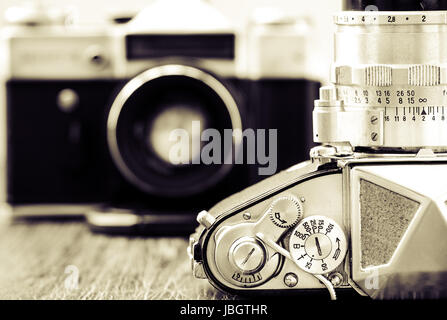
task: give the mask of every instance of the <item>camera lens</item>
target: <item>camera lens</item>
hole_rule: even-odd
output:
[[[118,95],[110,111],[108,122],[108,138],[111,154],[119,170],[128,181],[144,192],[154,195],[173,197],[193,195],[215,185],[228,174],[232,166],[224,161],[233,151],[225,148],[225,144],[221,143],[218,150],[212,150],[221,154],[221,160],[210,164],[202,164],[201,153],[204,143],[201,138],[203,131],[207,129],[217,130],[223,138],[225,129],[241,129],[241,121],[237,106],[230,93],[222,83],[212,76],[196,68],[177,65],[169,65],[150,69],[131,80]]]
[[[343,6],[344,10],[365,11],[418,11],[443,10],[447,10],[447,0],[345,0]]]
[[[446,111],[447,83],[447,45],[443,40],[447,33],[447,12],[439,9],[444,9],[447,1],[347,1],[347,6],[356,10],[343,12],[336,15],[335,20],[336,25],[333,68],[331,75],[332,86],[321,89],[320,101],[317,101],[314,113],[314,142],[336,145],[347,150],[371,152],[417,152],[425,147],[440,152],[447,151]],[[376,6],[373,11],[369,6]]]

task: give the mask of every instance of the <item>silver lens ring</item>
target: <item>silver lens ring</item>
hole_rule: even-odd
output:
[[[126,102],[139,88],[151,81],[165,77],[174,76],[181,76],[199,81],[215,92],[222,101],[226,108],[230,119],[233,130],[242,130],[242,122],[238,107],[233,97],[226,87],[218,80],[208,73],[194,67],[189,66],[172,64],[173,65],[165,65],[146,70],[129,81],[118,94],[111,107],[107,122],[107,137],[109,149],[113,160],[118,169],[128,182],[135,186],[141,191],[152,194],[159,194],[160,190],[138,176],[133,171],[126,163],[121,153],[118,141],[117,130],[118,122]],[[200,185],[192,185],[187,188],[183,189],[181,193],[185,196],[194,194],[208,187],[213,186],[226,176],[232,168],[231,154],[226,154],[224,162],[216,173],[200,183]],[[233,142],[237,151],[242,141],[241,135],[233,135]]]
[[[447,152],[447,11],[414,11],[408,12],[357,11],[341,13],[334,18],[337,29],[335,35],[335,53],[331,76],[333,86],[322,88],[319,100],[314,111],[314,140],[318,143],[335,145],[348,144],[352,147],[394,150],[404,150],[416,152],[422,148],[430,148],[438,152]]]

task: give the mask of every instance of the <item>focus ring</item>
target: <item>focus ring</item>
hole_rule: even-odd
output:
[[[435,86],[443,84],[447,84],[447,66],[423,64],[417,64],[413,65],[401,66],[382,65],[350,66],[333,66],[332,77],[331,81],[337,85],[351,85],[366,86],[385,87],[393,85],[429,86]]]

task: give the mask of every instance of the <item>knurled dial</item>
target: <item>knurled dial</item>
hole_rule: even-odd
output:
[[[289,195],[287,196],[283,196],[275,200],[272,204],[269,209],[269,213],[270,219],[276,226],[283,228],[288,228],[292,227],[297,224],[303,215],[303,209],[300,201],[294,196]]]

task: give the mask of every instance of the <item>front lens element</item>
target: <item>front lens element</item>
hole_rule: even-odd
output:
[[[178,105],[167,107],[158,114],[149,126],[147,145],[160,159],[169,164],[174,165],[197,163],[200,161],[201,151],[203,144],[201,137],[202,129],[207,127],[206,115],[201,111],[199,107]],[[189,138],[186,140],[175,139],[175,132],[183,133]],[[199,148],[193,148],[193,143],[200,142]]]

